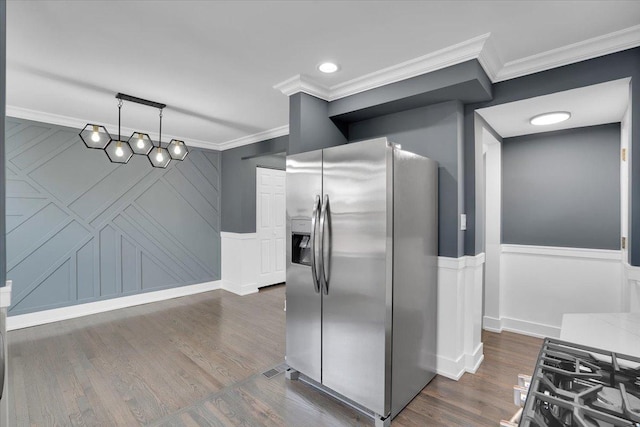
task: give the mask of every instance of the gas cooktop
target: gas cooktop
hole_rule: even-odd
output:
[[[640,358],[624,355],[549,338],[547,338],[542,346],[531,382],[519,426],[524,427],[565,427],[569,426],[590,427],[640,427]]]

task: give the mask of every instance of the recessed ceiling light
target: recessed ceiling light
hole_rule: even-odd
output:
[[[570,112],[562,111],[555,112],[551,112],[542,114],[535,116],[530,119],[530,123],[533,125],[540,126],[549,125],[559,123],[568,120],[571,116]]]
[[[318,65],[319,72],[320,71],[324,73],[332,73],[336,72],[339,68],[337,64],[330,62],[325,62]]]

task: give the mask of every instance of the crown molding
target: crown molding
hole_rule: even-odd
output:
[[[498,74],[503,66],[503,62],[496,48],[492,38],[488,37],[482,47],[477,59],[492,83],[495,82]]]
[[[91,120],[61,115],[24,108],[11,105],[6,105],[5,116],[68,127],[80,130],[88,123],[94,123],[95,121]],[[219,150],[217,144],[205,141],[193,139],[186,141],[188,147],[195,147],[215,150]],[[125,127],[121,127],[121,135],[128,136],[135,132],[139,132],[141,130]],[[183,140],[183,137],[167,134],[162,134],[167,140],[178,139]],[[109,129],[117,129],[119,125],[110,123],[99,123]],[[144,131],[153,139],[157,141],[159,135],[154,132]]]
[[[494,83],[519,77],[602,56],[624,50],[640,46],[640,24],[622,30],[585,40],[541,53],[505,63],[498,72],[495,79],[491,79]]]
[[[487,33],[482,35],[454,45],[444,48],[426,55],[403,62],[340,84],[335,85],[330,88],[330,101],[335,100],[368,90],[414,77],[441,69],[476,58],[479,56],[491,33]]]
[[[10,105],[6,105],[5,112],[6,116],[52,124],[78,129],[82,129],[87,123],[91,123],[91,121],[84,121],[81,119],[34,110]]]
[[[423,56],[409,60],[393,66],[385,68],[328,88],[324,86],[305,75],[298,75],[277,84],[273,88],[288,96],[295,93],[302,92],[312,95],[327,101],[333,101],[345,97],[427,73],[476,58],[479,56],[490,35],[489,33],[439,50]]]
[[[93,123],[94,121],[86,119],[72,117],[55,114],[9,105],[7,105],[5,116],[51,124],[67,127],[79,130],[83,128],[88,123]],[[279,127],[220,143],[214,143],[200,140],[190,139],[186,141],[188,147],[194,147],[220,151],[269,139],[286,135],[289,133],[289,125]],[[141,130],[124,127],[121,127],[122,134],[127,136]],[[101,123],[108,129],[117,129],[117,124]],[[168,139],[178,139],[183,140],[183,137],[166,134],[162,134]],[[151,138],[157,141],[158,134],[151,132],[147,132]]]
[[[328,101],[332,101],[368,90],[383,86],[431,72],[473,59],[477,59],[493,83],[515,78],[640,46],[640,25],[632,27],[565,46],[545,52],[505,63],[501,59],[489,32],[485,34],[431,53],[327,88],[306,75],[298,75],[278,84],[273,87],[288,96],[295,93],[304,92]]]
[[[227,150],[233,148],[267,140],[287,135],[289,134],[289,125],[285,125],[279,127],[243,137],[221,143],[217,144],[218,150]]]
[[[325,100],[330,100],[330,89],[314,81],[309,77],[303,74],[299,74],[273,86],[274,89],[281,91],[285,95],[289,96],[299,92],[303,92]]]

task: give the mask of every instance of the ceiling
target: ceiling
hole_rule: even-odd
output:
[[[339,1],[60,1],[7,1],[7,112],[29,118],[46,118],[52,123],[75,125],[88,122],[105,123],[113,133],[118,120],[115,93],[120,92],[168,104],[164,112],[163,133],[183,138],[187,144],[221,149],[287,133],[289,99],[273,86],[300,74],[325,87],[339,87],[373,73],[490,34],[493,63],[512,65],[587,40],[607,41],[609,34],[635,27],[624,35],[633,39],[630,46],[639,44],[640,1]],[[158,125],[158,110],[127,102],[122,109],[122,127],[154,133]],[[324,59],[339,62],[341,70],[333,75],[323,75],[315,68]]]
[[[499,135],[504,138],[530,134],[611,123],[621,122],[626,111],[629,101],[629,89],[630,79],[622,79],[613,81],[526,99],[476,110]],[[542,126],[535,126],[529,123],[531,118],[537,115],[555,111],[566,111],[571,113],[571,117],[566,121],[552,125]]]

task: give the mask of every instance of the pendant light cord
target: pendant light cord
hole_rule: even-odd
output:
[[[161,148],[161,144],[162,128],[162,124],[163,110],[162,108],[160,109],[159,118],[160,118],[159,123],[159,148]]]
[[[123,104],[123,100],[119,100],[118,105],[118,128],[118,141],[121,141],[121,109]]]

